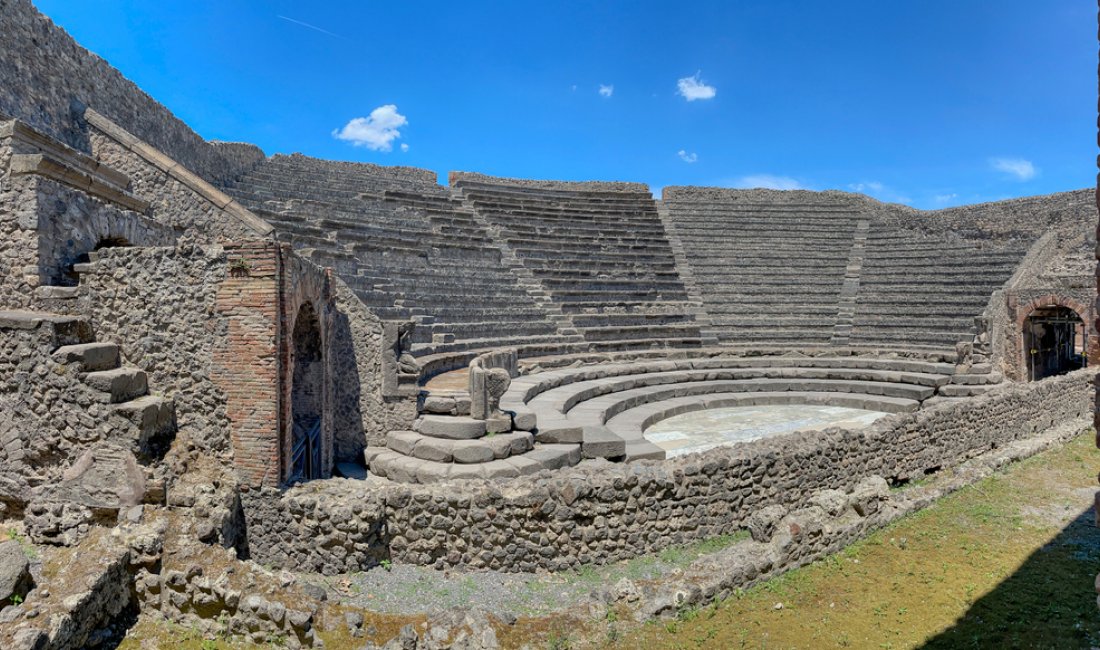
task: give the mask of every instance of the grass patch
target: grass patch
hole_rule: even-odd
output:
[[[684,613],[673,625],[646,625],[627,635],[609,647],[682,648],[1086,648],[1100,645],[1100,618],[1097,614],[1092,580],[1100,567],[1100,531],[1092,525],[1091,498],[1100,461],[1091,432],[1061,447],[1012,465],[1008,469],[946,497],[830,557],[743,592],[716,606],[711,617]]]

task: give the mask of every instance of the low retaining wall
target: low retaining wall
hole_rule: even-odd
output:
[[[562,570],[590,563],[613,562],[743,528],[751,514],[770,505],[796,508],[821,489],[850,490],[863,479],[877,475],[898,482],[915,479],[1091,412],[1093,370],[1083,370],[1037,383],[1011,385],[962,403],[947,403],[911,414],[886,417],[865,430],[800,433],[668,460],[619,465],[596,461],[565,470],[501,482],[468,481],[425,485],[394,484],[383,479],[315,481],[283,492],[267,488],[242,493],[251,557],[259,562],[327,574],[364,570],[386,558],[398,562],[444,567],[457,566],[511,571]]]

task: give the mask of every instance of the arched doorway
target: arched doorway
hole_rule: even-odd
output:
[[[1087,329],[1079,314],[1071,308],[1059,305],[1049,305],[1036,308],[1024,321],[1022,334],[1027,362],[1028,379],[1033,381],[1083,368],[1087,363]]]
[[[292,338],[291,360],[293,371],[291,390],[291,457],[289,482],[305,481],[323,477],[322,428],[324,367],[320,324],[312,304],[306,303],[300,308],[294,323]]]

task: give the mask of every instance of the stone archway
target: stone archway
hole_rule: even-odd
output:
[[[323,464],[325,456],[323,451],[324,373],[323,345],[320,322],[312,303],[306,303],[301,306],[295,319],[291,341],[291,362],[293,370],[290,391],[291,414],[290,423],[291,452],[289,466],[289,482],[303,481],[321,478],[324,474]]]
[[[1020,338],[1021,366],[1027,380],[1033,381],[1065,373],[1086,366],[1089,347],[1089,320],[1087,307],[1075,300],[1052,294],[1033,299],[1024,309],[1020,310],[1017,320],[1017,331]]]

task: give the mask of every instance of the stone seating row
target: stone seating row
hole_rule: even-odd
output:
[[[788,342],[794,344],[821,344],[830,341],[840,308],[840,297],[849,256],[854,240],[858,214],[848,206],[806,204],[772,205],[709,201],[665,201],[672,229],[688,253],[685,262],[690,266],[695,287],[710,318],[710,330],[724,343]]]
[[[644,432],[658,422],[682,414],[703,410],[752,406],[803,405],[835,406],[892,413],[910,412],[918,407],[917,403],[910,400],[868,394],[800,391],[705,393],[676,397],[640,404],[608,419],[604,426],[608,432],[624,441],[625,461],[666,459],[666,451],[644,437]],[[934,400],[958,399],[933,396],[923,403],[930,406]],[[699,451],[706,449],[700,446]]]
[[[330,266],[344,278],[369,308],[386,317],[431,319],[416,330],[412,339],[423,351],[430,351],[437,334],[448,334],[457,339],[469,339],[480,345],[506,331],[509,342],[524,341],[547,343],[557,335],[557,326],[520,283],[500,280],[512,273],[501,265],[501,252],[470,212],[448,192],[425,193],[416,183],[394,182],[388,177],[375,178],[372,166],[331,169],[321,164],[322,172],[295,176],[302,168],[314,165],[307,159],[292,161],[279,157],[237,183],[238,193],[252,198],[272,196],[266,205],[282,214],[267,213],[277,228],[297,219],[302,224],[282,231],[286,238],[320,264]]]
[[[884,359],[857,357],[799,357],[765,356],[688,358],[606,364],[546,371],[516,378],[500,405],[520,417],[535,417],[535,440],[550,443],[580,443],[584,456],[616,456],[620,450],[627,459],[663,457],[655,447],[641,439],[628,440],[606,425],[612,420],[643,405],[682,398],[696,404],[697,398],[717,393],[760,394],[764,402],[752,397],[735,397],[745,403],[789,403],[775,400],[800,400],[804,394],[827,400],[842,394],[844,398],[831,400],[833,404],[893,412],[911,411],[950,384],[954,364],[916,359]]]

